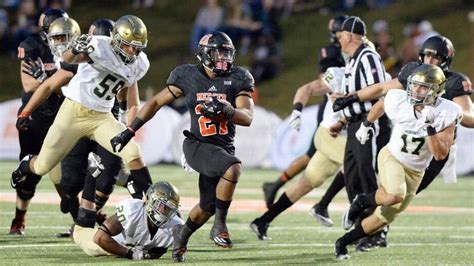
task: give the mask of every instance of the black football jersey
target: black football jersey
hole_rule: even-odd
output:
[[[215,122],[201,115],[197,107],[198,105],[203,103],[212,97],[216,97],[220,100],[229,102],[234,108],[237,94],[242,91],[254,92],[254,80],[249,71],[239,67],[233,67],[229,74],[220,76],[213,80],[207,76],[202,66],[192,64],[180,65],[172,71],[166,83],[168,85],[172,85],[181,89],[185,98],[185,102],[191,117],[191,127],[190,131],[201,141],[215,144],[223,147],[233,152],[233,141],[235,134],[235,124],[229,121],[221,122]]]
[[[320,49],[319,54],[319,62],[320,72],[322,73],[326,72],[327,69],[331,67],[341,67],[345,66],[345,61],[342,55],[340,47],[332,43]]]
[[[39,35],[32,35],[19,44],[18,51],[18,59],[23,60],[36,60],[40,57],[44,65],[46,74],[49,77],[57,71],[57,67],[54,60],[54,57],[50,50],[48,45],[43,41]],[[47,122],[52,122],[64,98],[64,97],[53,93],[32,115],[32,118]],[[34,92],[26,93],[22,89],[22,105],[20,108],[21,111],[31,97]]]
[[[445,93],[441,96],[446,99],[451,100],[456,97],[466,95],[472,95],[472,85],[470,79],[462,73],[447,71],[445,74],[446,78]],[[413,72],[417,67],[422,64],[418,62],[410,62],[405,65],[400,72],[398,76],[398,81],[402,84],[404,88],[407,88],[408,78]]]

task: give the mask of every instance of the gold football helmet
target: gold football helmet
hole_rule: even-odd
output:
[[[114,51],[119,55],[125,64],[129,64],[134,62],[139,54],[147,45],[147,29],[145,25],[141,19],[135,16],[131,15],[126,15],[121,17],[116,21],[115,26],[113,32],[113,39],[112,43]]]
[[[146,194],[146,206],[145,206],[147,215],[151,222],[157,226],[161,226],[162,225],[174,217],[177,212],[179,207],[179,203],[180,199],[178,190],[173,185],[168,182],[164,181],[160,181],[150,186]]]
[[[58,57],[61,57],[65,51],[66,51],[71,47],[73,40],[77,37],[81,35],[81,30],[78,24],[74,19],[67,17],[63,17],[57,19],[50,24],[48,31],[47,38],[48,44],[53,54]]]
[[[415,69],[412,74],[408,78],[408,84],[407,88],[408,98],[409,102],[414,105],[433,105],[438,97],[444,93],[446,78],[441,68],[435,65],[427,64],[423,64]]]

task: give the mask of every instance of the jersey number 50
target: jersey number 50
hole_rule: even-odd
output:
[[[200,116],[198,119],[200,133],[203,137],[215,135],[217,134],[217,128],[216,121],[214,121],[209,118],[204,116]],[[227,121],[223,121],[225,122],[218,122],[219,124],[219,135],[226,135],[228,134]],[[199,106],[198,104],[195,108],[195,112],[197,115],[201,115],[201,113],[198,107]]]

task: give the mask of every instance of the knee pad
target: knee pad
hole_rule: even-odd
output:
[[[39,183],[42,177],[38,175],[30,174],[28,174],[25,179],[24,183],[21,186],[22,189],[26,191],[32,191],[34,192],[38,183]]]
[[[26,201],[29,200],[34,197],[35,191],[35,189],[31,190],[26,190],[23,188],[18,188],[16,191],[19,198]]]

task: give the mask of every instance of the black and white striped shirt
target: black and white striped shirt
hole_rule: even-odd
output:
[[[381,82],[385,82],[385,69],[382,61],[378,53],[371,48],[365,45],[361,45],[356,51],[351,59],[346,63],[345,72],[345,87],[344,89],[346,94],[353,93],[373,84]],[[378,100],[371,100],[373,101],[360,102],[356,102],[342,110],[344,116],[348,118],[356,116],[356,115],[368,112],[376,102]]]

